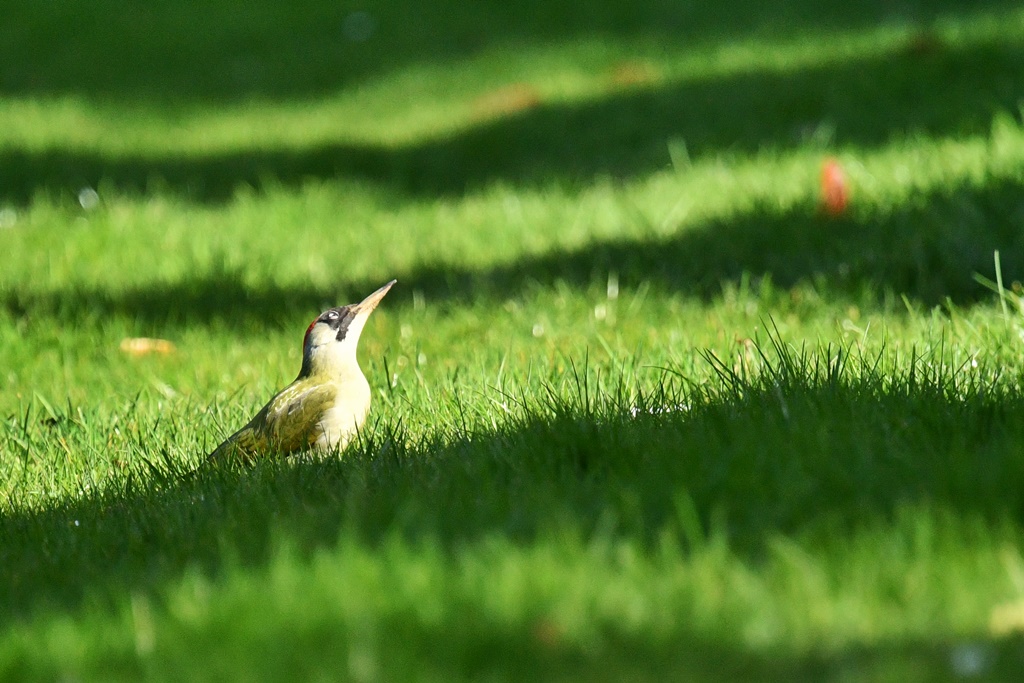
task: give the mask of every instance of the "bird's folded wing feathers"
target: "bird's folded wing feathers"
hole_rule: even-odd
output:
[[[312,387],[290,386],[280,392],[244,427],[230,437],[209,456],[212,461],[230,453],[249,459],[263,453],[287,454],[307,448],[317,441],[317,425],[335,397],[336,391],[332,385],[320,384]]]

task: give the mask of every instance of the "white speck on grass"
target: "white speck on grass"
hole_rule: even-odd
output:
[[[12,228],[15,224],[17,220],[17,213],[15,209],[10,207],[5,207],[0,210],[0,229]]]
[[[631,417],[635,418],[642,414],[657,415],[678,412],[686,412],[690,410],[690,404],[681,402],[674,405],[654,406],[643,409],[635,405],[629,409]]]
[[[532,329],[532,333],[534,337],[539,338],[543,336],[545,332],[545,329],[543,325],[539,323],[535,323]]]
[[[78,191],[78,202],[86,211],[90,211],[96,208],[99,203],[99,193],[91,187],[84,187]]]
[[[617,273],[611,272],[608,277],[606,293],[609,300],[616,300],[619,295],[619,281]]]
[[[151,381],[152,386],[165,397],[170,398],[175,398],[179,393],[169,385],[155,378],[154,377]]]
[[[990,664],[990,652],[980,644],[974,643],[967,643],[953,647],[950,653],[950,665],[955,675],[964,678],[973,678],[982,675]]]
[[[607,309],[606,305],[602,304],[597,304],[594,309],[594,315],[595,319],[600,320],[604,320],[607,316]]]
[[[97,207],[99,203],[99,196],[97,191],[90,187],[83,187],[78,193],[78,201],[81,207],[86,210],[91,210]]]

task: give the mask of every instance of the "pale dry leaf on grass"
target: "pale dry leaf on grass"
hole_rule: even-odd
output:
[[[167,355],[176,352],[176,347],[172,342],[162,339],[141,337],[139,338],[126,338],[121,341],[119,347],[122,352],[132,356],[140,356],[152,354]]]
[[[990,614],[989,627],[993,636],[1004,637],[1024,632],[1024,600],[1017,600],[1011,602],[1003,603],[995,606]]]

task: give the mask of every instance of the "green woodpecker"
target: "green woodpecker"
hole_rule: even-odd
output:
[[[307,328],[303,343],[302,366],[296,379],[272,398],[249,422],[210,454],[209,460],[223,460],[235,457],[248,461],[263,453],[288,454],[311,448],[330,450],[343,448],[355,435],[364,422],[371,403],[370,387],[358,364],[356,352],[360,335],[369,316],[396,281],[392,280],[368,296],[360,303],[328,309],[317,317]]]

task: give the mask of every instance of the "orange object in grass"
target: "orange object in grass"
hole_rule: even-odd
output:
[[[831,157],[825,159],[822,165],[821,176],[821,201],[826,212],[832,216],[839,216],[845,212],[849,203],[849,187],[845,172],[837,160]]]

